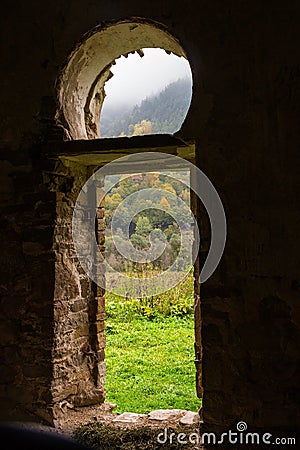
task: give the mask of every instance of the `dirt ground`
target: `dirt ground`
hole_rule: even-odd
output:
[[[135,420],[126,422],[118,421],[119,414],[113,412],[116,406],[117,405],[107,402],[98,406],[90,406],[69,408],[66,404],[65,414],[61,414],[63,415],[56,425],[57,431],[71,435],[76,429],[82,425],[100,422],[114,426],[127,428],[147,426],[158,427],[166,426],[173,427],[177,427],[179,424],[179,420],[188,412],[185,410],[174,410],[174,415],[170,414],[170,417],[165,420],[152,420],[146,415],[140,417]],[[184,425],[188,429],[193,428],[196,432],[198,429],[200,418],[196,416],[192,425]]]
[[[176,432],[176,439],[179,433],[184,433],[188,436],[195,434],[199,435],[199,428],[200,418],[198,414],[184,410],[157,410],[153,411],[148,414],[136,414],[131,412],[120,414],[113,412],[117,405],[107,402],[101,405],[80,407],[75,407],[66,402],[61,405],[61,417],[56,422],[54,427],[39,424],[34,422],[20,423],[21,427],[33,430],[39,432],[54,433],[75,440],[74,433],[84,425],[88,426],[90,435],[94,435],[99,432],[99,425],[102,429],[102,433],[105,433],[105,438],[111,434],[112,439],[118,439],[118,436],[123,435],[131,430],[136,436],[136,433],[148,435],[151,428],[151,434],[154,444],[161,430],[171,430]],[[183,445],[182,448],[191,449],[200,449],[202,445],[188,445]],[[133,445],[125,448],[145,448]],[[163,448],[165,447],[156,444],[153,448]],[[107,446],[102,448],[120,448]]]

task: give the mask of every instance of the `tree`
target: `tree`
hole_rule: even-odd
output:
[[[135,234],[142,236],[147,236],[150,232],[152,230],[152,226],[150,223],[149,219],[145,216],[140,216],[137,221],[136,226]]]
[[[136,135],[141,135],[150,134],[152,130],[152,126],[151,121],[144,119],[142,119],[142,120],[134,125],[133,133],[131,134]],[[131,130],[132,131],[131,125],[129,129],[128,127],[128,132],[129,134]]]
[[[130,240],[133,246],[139,250],[145,250],[149,248],[150,244],[149,245],[149,240],[143,235],[142,235],[136,233],[132,235],[131,234]]]
[[[160,202],[160,206],[165,210],[165,209],[169,209],[170,207],[170,205],[168,201],[165,197],[162,197]]]
[[[173,254],[177,254],[179,251],[181,244],[181,239],[179,235],[174,233],[170,239],[170,245],[172,249]]]
[[[169,182],[165,182],[162,186],[162,189],[170,192],[175,195],[176,193],[176,192],[174,188]]]

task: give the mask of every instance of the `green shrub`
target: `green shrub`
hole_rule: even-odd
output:
[[[107,316],[108,320],[114,318],[120,320],[131,320],[141,316],[151,320],[161,317],[168,317],[170,316],[183,317],[187,315],[193,314],[193,282],[194,282],[192,270],[185,279],[175,287],[164,293],[157,296],[146,297],[137,299],[131,298],[121,297],[111,293],[106,293],[107,311]],[[108,327],[107,331],[109,332],[112,330]]]

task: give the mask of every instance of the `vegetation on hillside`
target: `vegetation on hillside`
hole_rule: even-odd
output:
[[[187,112],[191,98],[191,84],[189,78],[182,78],[166,86],[159,94],[150,96],[143,100],[140,105],[136,105],[132,108],[104,108],[101,116],[100,125],[100,131],[101,137],[107,137],[128,136],[149,134],[166,133],[172,134],[179,130]]]
[[[173,288],[159,295],[151,295],[132,298],[117,295],[113,292],[106,292],[106,363],[107,369],[106,380],[107,400],[117,404],[116,413],[127,411],[143,413],[162,408],[186,409],[198,411],[202,401],[197,397],[195,384],[193,304],[194,300],[193,284],[194,280],[189,255],[183,255],[181,262],[178,256],[182,235],[192,236],[189,187],[189,171],[175,171],[109,175],[105,177],[105,209],[107,226],[106,241],[106,261],[115,269],[135,278],[166,270],[176,259],[177,265],[173,273],[177,281]],[[148,251],[163,234],[165,238],[165,249],[161,257],[151,263],[132,263],[121,255],[116,247],[116,243],[122,247],[130,241],[134,250]],[[178,282],[178,274],[184,263],[188,262],[185,278]]]
[[[189,207],[190,198],[188,184],[189,173],[185,171],[180,172],[156,173],[142,173],[129,175],[115,175],[106,177],[107,189],[112,186],[105,198],[107,235],[106,240],[106,259],[110,266],[119,271],[146,269],[144,265],[130,263],[117,249],[126,248],[126,255],[130,251],[139,250],[157,252],[161,255],[153,262],[152,269],[165,270],[176,260],[176,270],[181,270],[191,259],[189,254],[185,254],[183,250],[178,258],[183,239],[191,240],[193,236],[191,225],[192,219]],[[163,252],[159,251],[162,241],[166,247]],[[139,212],[141,207],[146,208]],[[127,245],[130,241],[132,246]]]

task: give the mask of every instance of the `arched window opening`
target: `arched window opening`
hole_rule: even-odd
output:
[[[159,50],[172,59],[177,58],[185,62],[188,74],[190,95],[187,99],[185,109],[171,134],[176,132],[175,128],[181,126],[187,115],[191,99],[191,71],[184,51],[178,41],[163,28],[160,24],[148,23],[141,19],[136,19],[132,21],[123,21],[106,26],[91,33],[75,48],[62,72],[58,82],[58,108],[56,117],[57,123],[63,127],[68,140],[87,139],[95,139],[100,137],[100,118],[106,95],[105,90],[114,71],[113,67],[119,59],[121,60],[136,52],[142,56],[143,49],[152,50]],[[161,77],[159,63],[152,68],[153,79],[157,80]],[[169,127],[166,132],[173,129]]]
[[[166,53],[163,49],[153,48],[146,48],[128,55],[126,57],[122,56],[116,60],[116,64],[110,68],[113,75],[104,85],[105,95],[100,120],[100,137],[117,137],[150,134],[173,134],[179,130],[185,118],[190,105],[192,93],[192,78],[190,66],[186,58]]]

